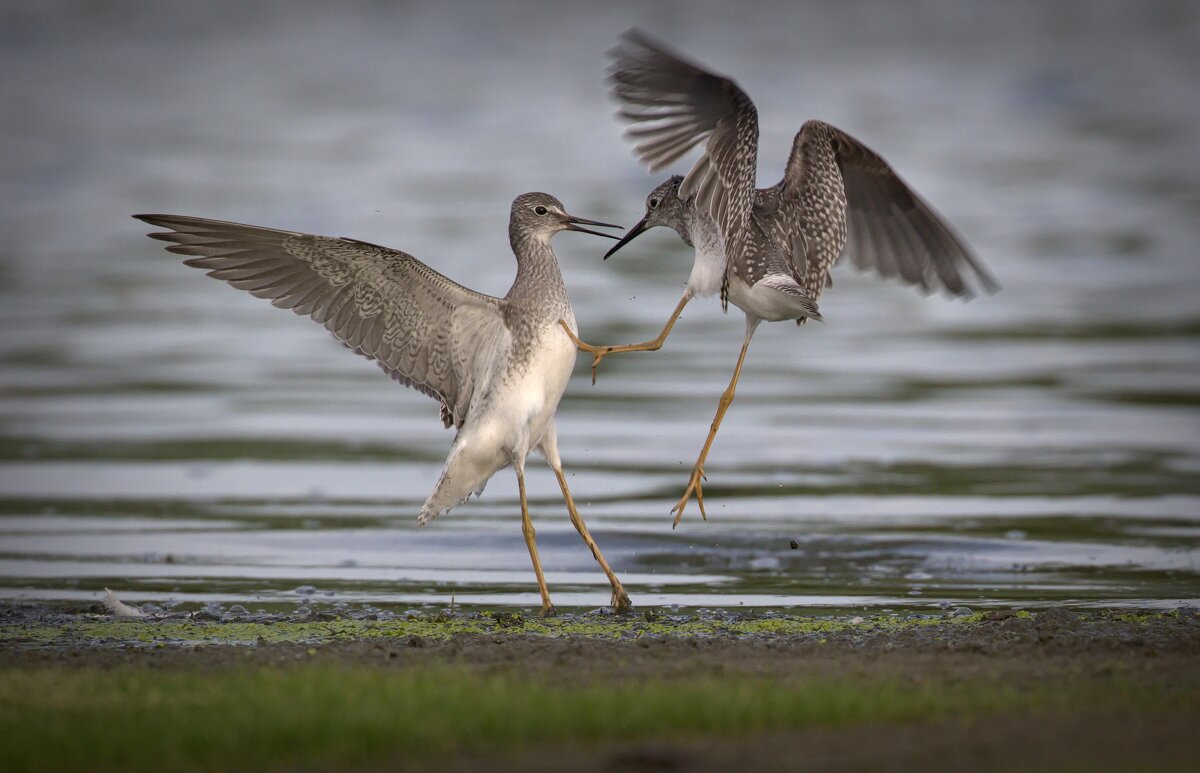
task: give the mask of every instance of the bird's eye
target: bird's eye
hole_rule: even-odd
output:
[[[649,209],[655,209],[659,206],[660,202],[659,198],[651,198],[647,201]]]
[[[546,207],[540,205],[534,208],[535,214],[541,215],[545,215],[549,212]]]

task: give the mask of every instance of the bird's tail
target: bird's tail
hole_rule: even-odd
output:
[[[104,605],[110,613],[117,617],[129,617],[138,618],[147,617],[146,613],[137,607],[129,605],[119,600],[111,590],[106,587],[105,592]]]
[[[418,519],[418,526],[423,527],[440,515],[465,502],[472,495],[478,496],[482,494],[489,479],[498,470],[507,464],[502,460],[496,460],[488,455],[472,454],[467,444],[456,444],[450,454],[434,488],[422,507]]]

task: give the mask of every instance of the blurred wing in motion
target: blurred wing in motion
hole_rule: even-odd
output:
[[[718,225],[724,239],[727,256],[738,255],[755,196],[758,129],[757,112],[750,98],[730,79],[710,72],[635,29],[623,34],[621,43],[609,53],[614,60],[609,75],[614,96],[625,105],[617,114],[634,125],[626,133],[636,142],[635,154],[653,170],[660,170],[706,139],[705,152],[684,179],[679,192],[681,199],[694,199],[702,211],[707,211]]]

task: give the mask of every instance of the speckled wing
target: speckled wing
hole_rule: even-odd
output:
[[[138,219],[171,231],[149,234],[153,238],[173,243],[166,250],[191,257],[184,264],[206,270],[208,275],[320,323],[351,349],[377,362],[395,380],[440,400],[445,426],[461,426],[470,411],[472,399],[486,374],[476,368],[494,359],[509,341],[498,299],[466,289],[406,253],[363,242],[176,215],[136,215]]]
[[[633,125],[626,133],[635,141],[635,154],[653,170],[660,170],[706,139],[705,151],[682,182],[679,193],[684,200],[694,198],[699,207],[710,214],[721,230],[728,256],[739,256],[744,231],[754,202],[758,131],[757,112],[750,98],[730,79],[707,71],[639,31],[634,29],[622,35],[622,42],[609,53],[614,60],[609,74],[613,95],[625,105],[618,114]]]
[[[832,201],[830,192],[823,190],[830,177],[821,170],[816,144],[823,143],[831,149],[842,179],[846,202],[847,236],[841,253],[830,256],[826,265],[807,265],[809,275],[827,273],[830,262],[845,254],[861,270],[873,269],[886,278],[898,277],[929,292],[940,287],[955,296],[973,296],[977,284],[989,293],[999,287],[956,231],[928,204],[902,180],[882,157],[843,131],[821,121],[807,121],[796,136],[782,185],[784,197],[799,197],[803,204],[806,190],[817,203],[801,214],[810,226],[808,253],[810,261],[820,253],[811,233],[823,234],[821,203]]]

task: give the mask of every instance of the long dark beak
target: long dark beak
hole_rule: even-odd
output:
[[[566,229],[613,239],[618,239],[617,236],[580,227],[580,225],[588,225],[611,228],[622,228],[621,226],[572,216],[568,216],[566,223]]]
[[[612,255],[647,229],[647,222],[649,215],[646,215],[643,219],[630,229],[626,233],[604,256],[605,261]]]

